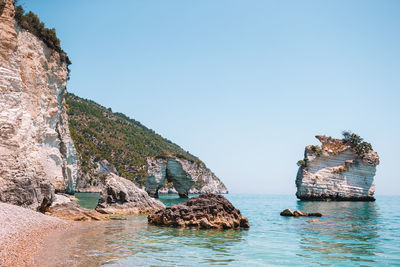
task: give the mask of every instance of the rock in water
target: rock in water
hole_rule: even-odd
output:
[[[280,214],[281,216],[292,217],[320,217],[323,215],[320,213],[308,213],[296,210],[297,211],[292,211],[289,209],[284,209]]]
[[[374,178],[376,171],[376,167],[379,163],[379,156],[372,148],[370,144],[362,141],[357,135],[353,135],[360,139],[354,140],[349,138],[339,139],[323,136],[315,136],[322,143],[322,147],[309,145],[305,149],[304,160],[298,162],[299,168],[297,175],[296,182],[297,191],[296,196],[302,200],[353,200],[372,201],[376,199],[373,196],[375,191]]]
[[[224,196],[211,193],[206,194],[202,194],[189,200],[184,204],[171,206],[153,213],[148,216],[148,220],[149,224],[163,226],[184,227],[188,227],[208,229],[237,229],[242,228],[246,229],[250,227],[248,219],[241,215],[240,211],[233,206]]]
[[[111,214],[138,214],[149,213],[165,207],[161,202],[152,198],[143,190],[139,188],[132,182],[124,178],[118,176],[112,173],[111,173],[105,178],[104,185],[96,210],[102,213]]]

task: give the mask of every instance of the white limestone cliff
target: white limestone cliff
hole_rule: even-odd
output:
[[[61,57],[59,53],[47,47],[41,40],[18,25],[14,18],[14,6],[12,0],[2,0],[2,7],[0,17],[0,200],[32,208],[52,202],[54,197],[54,190],[65,190],[70,183],[72,189],[77,173],[77,159],[75,149],[69,133],[67,116],[63,101],[63,97],[68,78],[68,71],[66,63]]]
[[[379,163],[379,158],[377,153],[371,149],[367,154],[360,156],[353,146],[344,140],[323,136],[317,136],[315,137],[322,142],[322,147],[309,145],[305,149],[304,160],[300,162],[296,180],[297,191],[296,196],[302,200],[358,200],[373,201],[375,188],[374,182],[374,178],[376,171],[376,167]]]
[[[157,197],[159,193],[172,192],[172,193],[176,192],[182,197],[187,197],[189,193],[219,193],[223,194],[228,193],[226,186],[202,163],[192,161],[178,157],[171,157],[165,158],[147,158],[147,176],[145,184],[146,190],[149,194],[151,196]],[[172,183],[173,188],[165,186],[167,182]]]

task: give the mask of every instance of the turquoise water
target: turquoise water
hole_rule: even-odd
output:
[[[63,244],[50,244],[53,249],[48,252],[57,256],[57,260],[45,256],[48,265],[67,266],[74,262],[83,266],[205,266],[214,265],[247,266],[283,265],[288,266],[331,266],[400,266],[400,196],[378,196],[376,202],[300,202],[293,196],[251,195],[227,195],[226,197],[249,218],[251,226],[250,230],[234,231],[216,231],[172,228],[149,226],[145,216],[131,216],[126,221],[112,221],[88,226],[73,233],[59,237]],[[308,212],[321,212],[324,216],[315,223],[306,222],[311,218],[298,218],[280,217],[279,212],[286,208],[297,209]],[[181,201],[170,197],[165,202],[169,203]],[[65,255],[60,255],[61,249]],[[70,244],[69,248],[64,244]]]
[[[80,200],[77,203],[83,207],[89,209],[95,209],[97,205],[99,197],[100,197],[100,193],[75,193],[75,197]]]

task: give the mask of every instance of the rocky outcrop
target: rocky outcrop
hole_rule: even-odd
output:
[[[315,146],[311,145],[306,147],[303,161],[299,161],[299,169],[297,174],[296,183],[297,191],[296,196],[302,200],[357,200],[370,201],[375,200],[373,196],[375,191],[374,178],[376,171],[376,167],[379,163],[379,159],[378,154],[365,144],[371,145],[365,142],[358,144],[353,143],[346,139],[339,139],[323,136],[315,136],[322,144],[322,146]]]
[[[184,204],[178,205],[174,205],[158,211],[148,216],[148,223],[153,225],[179,227],[188,227],[208,229],[246,229],[250,227],[248,219],[241,215],[240,211],[233,206],[226,198],[220,195],[210,193],[208,194],[202,194],[189,200]]]
[[[109,214],[138,214],[149,213],[165,207],[161,202],[152,198],[143,190],[139,188],[132,182],[124,178],[118,176],[110,172],[105,179],[104,184],[96,210],[102,213]]]
[[[52,206],[46,210],[45,214],[62,219],[66,220],[77,221],[105,221],[110,219],[108,215],[102,214],[95,210],[86,209],[75,203],[69,202],[66,202],[58,204]]]
[[[169,157],[165,158],[147,158],[147,176],[145,184],[146,190],[150,196],[157,197],[160,191],[165,192],[173,192],[173,189],[165,186],[167,183],[171,183],[180,197],[187,198],[189,193],[222,193],[220,194],[228,193],[227,189],[223,183],[201,162],[196,162],[177,157]]]
[[[67,65],[57,52],[49,48],[37,37],[18,26],[14,19],[14,9],[13,0],[2,0],[2,8],[0,18],[0,174],[0,201],[32,208],[34,209],[50,205],[54,197],[54,191],[66,190],[68,185],[72,192],[77,173],[76,154],[69,132],[63,98],[68,76]]]
[[[320,213],[315,212],[311,213],[308,213],[296,210],[297,211],[291,211],[290,209],[286,209],[280,213],[281,216],[298,217],[320,217],[323,215]]]

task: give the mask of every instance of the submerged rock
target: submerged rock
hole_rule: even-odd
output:
[[[320,213],[308,213],[296,210],[297,211],[292,211],[289,209],[285,209],[279,214],[282,216],[303,217],[301,216],[310,217],[320,217],[323,215]]]
[[[376,167],[379,163],[379,155],[374,151],[369,143],[359,141],[357,145],[345,138],[339,139],[323,136],[315,136],[322,143],[322,147],[311,145],[306,147],[304,155],[304,160],[298,161],[299,169],[297,174],[296,183],[297,191],[296,196],[302,200],[322,200],[327,201],[331,200],[368,201],[376,200],[373,196],[375,191],[374,178],[376,171]]]
[[[110,219],[108,215],[102,214],[95,210],[91,210],[84,208],[77,204],[70,202],[58,204],[52,206],[46,210],[45,214],[67,220],[78,221],[104,221]]]
[[[165,207],[161,202],[152,198],[143,190],[139,188],[132,182],[124,178],[118,176],[112,173],[110,173],[105,179],[103,187],[96,210],[102,213],[111,214],[138,214],[149,213]]]
[[[159,192],[177,192],[181,198],[187,198],[190,193],[219,193],[223,194],[228,193],[226,186],[201,162],[197,162],[182,158],[173,156],[169,157],[147,158],[147,176],[145,184],[146,190],[151,197],[158,197]],[[173,188],[164,186],[167,182],[172,184]]]
[[[150,224],[162,226],[185,227],[201,228],[206,229],[238,229],[242,228],[246,229],[250,227],[248,219],[241,215],[240,211],[233,206],[225,197],[215,194],[209,193],[207,194],[202,194],[189,200],[183,204],[171,206],[153,213],[148,216],[148,223]]]

